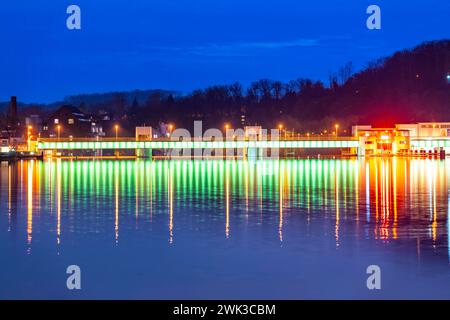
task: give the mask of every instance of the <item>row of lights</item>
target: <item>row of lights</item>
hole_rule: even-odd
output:
[[[27,139],[29,140],[32,136],[31,137],[32,126],[28,126]],[[117,123],[114,127],[116,139],[118,139],[119,124],[118,126]],[[56,126],[58,139],[60,138],[61,130],[61,125],[58,125]],[[169,126],[169,132],[171,133],[174,127],[171,123]]]
[[[171,134],[174,127],[171,123],[169,126],[169,131],[168,136],[170,137]],[[338,135],[339,124],[335,124],[335,133],[337,137]],[[227,132],[230,128],[230,126],[227,122],[224,126],[224,127]],[[281,132],[283,128],[283,125],[281,124],[279,124],[278,127]],[[311,134],[307,133],[307,137],[308,136]],[[117,127],[116,125],[116,129],[117,131]],[[117,133],[116,136],[117,138]],[[326,133],[326,130],[325,131]]]
[[[339,125],[337,124],[335,124],[336,135],[337,137],[338,133]],[[279,123],[278,128],[281,132],[283,128],[283,126],[284,125],[280,124]],[[225,124],[225,128],[227,131],[230,127],[229,124]],[[307,135],[309,136],[309,132]],[[326,130],[325,131],[326,133]]]
[[[58,139],[60,138],[61,130],[61,125],[57,125],[56,127],[57,131],[57,135]],[[116,124],[114,127],[115,131],[116,139],[118,138],[118,134],[119,126]],[[29,126],[28,129],[29,130],[28,133],[28,137],[31,138],[30,133],[31,129],[32,131],[32,126]]]
[[[114,127],[116,140],[118,138],[119,125],[117,125],[117,123]],[[168,129],[169,129],[168,136],[170,137],[171,134],[174,128],[174,126],[173,124],[169,124]],[[58,140],[60,137],[61,129],[61,125],[57,125],[56,127],[58,135]],[[28,139],[32,138],[31,137],[31,134],[32,126],[28,126]],[[335,124],[335,129],[336,137],[338,134],[339,125]],[[283,125],[279,123],[278,127],[281,132],[283,129]],[[226,130],[230,129],[230,126],[227,122],[224,127],[225,127]],[[309,136],[309,133],[306,134]]]

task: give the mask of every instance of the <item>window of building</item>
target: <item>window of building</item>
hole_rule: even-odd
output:
[[[68,120],[68,124],[74,124],[74,119],[73,118],[69,118]]]
[[[57,118],[55,118],[54,121],[55,124],[59,124],[59,119]]]

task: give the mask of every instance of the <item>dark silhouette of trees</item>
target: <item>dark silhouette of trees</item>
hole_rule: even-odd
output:
[[[152,92],[145,101],[139,102],[136,93],[133,100],[121,93],[115,93],[109,101],[98,101],[94,104],[84,104],[83,109],[89,109],[94,113],[104,110],[111,112],[114,120],[118,121],[132,133],[135,126],[144,124],[155,126],[162,122],[174,124],[178,127],[191,128],[194,120],[202,120],[204,127],[223,128],[224,123],[228,123],[235,127],[241,127],[241,119],[245,115],[245,125],[259,124],[267,128],[276,128],[281,121],[286,128],[306,132],[323,129],[331,129],[338,120],[341,129],[354,124],[370,124],[380,126],[386,126],[401,122],[450,120],[450,84],[446,77],[450,70],[450,40],[425,43],[411,50],[403,50],[388,57],[369,62],[365,69],[353,74],[353,64],[349,62],[330,75],[330,84],[326,87],[322,82],[299,78],[287,82],[265,79],[252,82],[246,89],[238,82],[227,85],[217,85],[197,90],[183,96],[161,91]],[[77,98],[77,104],[87,99]]]

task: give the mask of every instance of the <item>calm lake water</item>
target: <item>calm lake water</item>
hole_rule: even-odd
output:
[[[388,159],[244,161],[23,161],[2,165],[0,175],[0,298],[62,298],[225,299],[380,298],[450,298],[449,230],[450,214],[450,160]],[[70,265],[80,265],[82,276],[82,290],[72,292],[66,288],[66,268]],[[381,267],[381,290],[368,290],[366,269],[370,264]]]

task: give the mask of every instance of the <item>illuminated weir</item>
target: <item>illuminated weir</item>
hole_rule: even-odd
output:
[[[246,127],[244,135],[237,139],[234,135],[230,138],[205,137],[187,138],[173,135],[169,137],[160,139],[152,139],[152,132],[150,127],[138,128],[135,138],[125,138],[121,137],[111,138],[65,138],[39,139],[36,144],[35,150],[42,153],[48,157],[60,156],[79,157],[85,156],[92,157],[103,157],[109,154],[114,157],[127,156],[151,158],[157,155],[168,158],[235,158],[276,159],[287,156],[298,155],[304,150],[308,149],[317,154],[330,154],[333,149],[342,155],[351,156],[431,156],[444,158],[445,154],[450,152],[450,123],[419,123],[415,124],[400,124],[393,128],[374,128],[360,125],[352,127],[352,136],[332,136],[282,137],[277,133],[269,136],[263,133],[260,127]]]
[[[42,151],[45,156],[56,156],[75,153],[81,155],[102,156],[104,151],[109,150],[120,152],[128,150],[135,151],[135,155],[139,157],[151,158],[154,151],[158,151],[169,157],[188,155],[195,157],[205,157],[205,150],[214,150],[212,157],[222,155],[227,157],[232,156],[263,158],[278,158],[279,154],[283,154],[287,151],[293,151],[301,149],[336,149],[347,155],[358,156],[389,155],[413,155],[428,154],[442,150],[447,152],[450,147],[450,138],[410,138],[401,144],[408,147],[394,153],[386,147],[388,138],[381,136],[382,141],[381,145],[375,139],[344,137],[340,138],[308,139],[270,141],[169,141],[165,140],[139,141],[122,138],[118,140],[105,139],[101,140],[89,139],[40,139],[37,144],[37,151]],[[383,146],[384,152],[376,153],[371,150],[372,146],[377,144]]]
[[[54,156],[63,151],[68,152],[90,151],[94,155],[100,155],[103,150],[136,150],[136,154],[144,155],[149,158],[155,150],[161,151],[171,155],[180,155],[184,154],[203,155],[205,150],[215,150],[214,154],[233,155],[240,154],[244,157],[250,156],[261,157],[268,154],[267,150],[271,151],[269,157],[278,157],[278,152],[293,149],[345,149],[349,152],[355,155],[359,144],[356,138],[348,137],[342,138],[285,140],[271,141],[204,141],[199,140],[181,141],[156,140],[148,141],[139,141],[124,138],[116,139],[105,139],[101,140],[89,139],[42,139],[37,142],[37,151],[43,151],[45,156]]]

